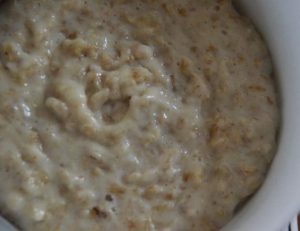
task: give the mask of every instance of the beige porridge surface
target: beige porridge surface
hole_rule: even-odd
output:
[[[261,185],[276,148],[276,132],[278,125],[278,109],[274,88],[270,58],[265,44],[250,22],[236,13],[229,0],[97,0],[15,0],[6,2],[0,11],[0,178],[0,212],[16,223],[21,230],[58,231],[74,230],[107,231],[216,231],[230,220],[238,204],[254,192]]]

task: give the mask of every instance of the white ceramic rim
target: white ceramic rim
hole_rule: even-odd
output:
[[[300,208],[300,125],[298,117],[300,114],[300,0],[237,0],[242,6],[245,11],[250,17],[261,31],[267,42],[271,51],[278,78],[278,82],[280,87],[282,106],[282,122],[280,140],[277,154],[264,185],[254,197],[247,205],[222,231],[277,231],[284,225],[288,223],[289,220]],[[0,220],[0,230],[4,230],[5,224]]]
[[[300,114],[300,0],[236,0],[246,14],[250,17],[261,32],[267,42],[271,52],[276,74],[281,97],[282,120],[280,132],[278,151],[272,165],[267,178],[263,186],[255,196],[251,200],[222,231],[277,231],[289,222],[289,220],[300,210],[300,125],[298,117]]]

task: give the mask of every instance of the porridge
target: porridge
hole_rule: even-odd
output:
[[[230,220],[242,202],[256,191],[263,181],[276,147],[276,132],[278,125],[278,108],[273,82],[271,61],[265,44],[250,22],[237,13],[229,0],[141,0],[15,0],[6,2],[1,6],[0,21],[1,34],[0,39],[0,206],[1,214],[13,221],[21,230],[48,230],[59,231],[70,230],[111,231],[209,231],[218,230]]]

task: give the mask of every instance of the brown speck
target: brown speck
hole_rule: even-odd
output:
[[[161,6],[164,11],[170,15],[173,11],[173,10],[170,4],[162,3]]]
[[[170,193],[167,193],[164,197],[165,199],[170,201],[173,200],[174,200],[174,195]]]
[[[240,55],[238,57],[238,61],[241,63],[243,63],[245,60],[244,56]]]
[[[196,53],[198,49],[196,46],[191,46],[193,47],[190,47],[191,52]]]
[[[223,35],[227,35],[228,34],[226,30],[223,30],[221,31]]]
[[[262,63],[262,60],[260,59],[256,59],[255,58],[254,63],[256,67],[260,67]]]
[[[172,88],[174,92],[177,90],[176,86],[176,82],[175,77],[172,73],[172,75],[170,75],[171,85],[172,83]]]
[[[219,20],[219,16],[215,14],[213,14],[212,16],[211,14],[210,20],[211,18],[212,22],[215,22]]]
[[[92,164],[94,164],[102,170],[106,172],[108,172],[112,170],[110,166],[111,165],[109,165],[104,161],[101,159],[95,157],[94,155],[90,154],[86,156],[94,163]]]
[[[97,207],[93,207],[90,212],[90,214],[94,217],[104,219],[108,218],[108,213],[102,210]]]
[[[268,103],[271,105],[274,105],[274,101],[272,100],[270,96],[267,96],[266,98]]]
[[[70,32],[67,36],[68,39],[76,39],[77,37],[77,32]]]
[[[211,60],[207,60],[204,62],[208,65],[210,65],[214,62]]]
[[[131,229],[135,229],[136,227],[135,223],[131,220],[129,220],[128,222],[128,226],[127,224],[129,231]]]
[[[113,194],[117,194],[121,195],[119,194],[124,194],[126,190],[125,189],[125,188],[117,184],[112,184],[110,187],[109,191]]]
[[[182,178],[185,183],[186,183],[191,179],[192,175],[192,174],[188,172],[184,172],[186,173],[183,173]]]
[[[185,17],[187,16],[187,12],[185,8],[178,8],[178,12],[180,16]]]
[[[248,86],[248,89],[252,91],[262,92],[266,91],[266,88],[263,87],[259,85],[250,85],[252,86]]]
[[[206,50],[209,52],[216,52],[217,50],[217,49],[214,45],[210,44],[207,48]]]
[[[219,11],[220,9],[220,5],[219,7],[218,5],[214,7],[215,11]]]
[[[110,202],[114,201],[113,200],[113,197],[109,194],[108,193],[105,197],[105,201],[106,200]]]
[[[178,64],[181,70],[182,71],[188,70],[186,69],[188,68],[190,64],[188,59],[186,58],[182,58]]]

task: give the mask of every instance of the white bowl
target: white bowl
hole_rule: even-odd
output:
[[[281,229],[300,209],[300,105],[300,0],[237,0],[236,2],[246,14],[250,17],[262,34],[268,44],[273,60],[280,93],[281,101],[282,117],[279,140],[279,145],[277,154],[264,184],[259,191],[244,208],[222,231],[276,231]]]
[[[272,55],[281,96],[282,117],[278,151],[267,178],[263,186],[259,191],[222,231],[277,231],[288,223],[289,219],[300,210],[300,106],[300,0],[236,0],[237,4],[241,6],[242,10],[252,19],[263,35],[270,49]],[[0,230],[6,230],[4,223],[0,221]]]

